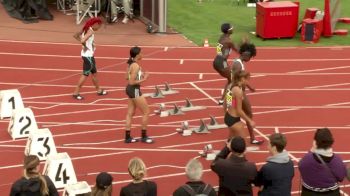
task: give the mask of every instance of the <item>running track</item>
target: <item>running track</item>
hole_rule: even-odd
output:
[[[10,41],[0,40],[0,90],[11,89],[19,89],[26,107],[32,108],[39,127],[48,127],[53,134],[58,152],[68,152],[71,157],[78,180],[86,181],[92,186],[97,173],[101,171],[114,172],[114,195],[118,195],[120,188],[129,182],[127,171],[128,160],[135,156],[142,157],[148,168],[148,178],[157,182],[159,195],[170,195],[175,189],[186,181],[183,167],[190,158],[196,157],[205,144],[212,144],[215,150],[222,149],[227,133],[227,129],[215,130],[209,134],[184,137],[174,132],[185,119],[193,126],[197,126],[200,119],[209,120],[209,115],[214,115],[221,124],[223,120],[222,110],[214,101],[218,99],[225,81],[214,72],[211,65],[215,50],[211,48],[179,48],[143,47],[143,68],[151,73],[149,80],[143,85],[143,93],[152,93],[156,84],[162,86],[167,81],[179,94],[167,96],[163,99],[147,99],[151,107],[151,111],[157,109],[159,103],[164,103],[169,109],[175,103],[181,106],[186,98],[190,99],[194,105],[207,106],[206,110],[188,112],[184,115],[166,117],[162,118],[152,113],[150,119],[149,134],[155,137],[156,143],[151,145],[123,143],[126,108],[126,97],[124,93],[126,63],[129,47],[123,46],[97,46],[96,58],[101,86],[110,92],[107,96],[96,96],[95,90],[89,80],[81,91],[86,98],[83,102],[72,99],[71,95],[81,72],[80,46],[74,44]],[[257,129],[256,136],[265,138],[276,130],[286,134],[288,141],[287,148],[296,165],[298,161],[311,146],[314,129],[322,127],[330,127],[336,139],[334,149],[346,160],[350,160],[350,154],[348,146],[350,125],[348,117],[350,113],[350,68],[349,47],[339,47],[321,48],[259,48],[257,57],[246,66],[254,74],[251,83],[258,91],[249,94],[253,107]],[[11,185],[22,173],[21,167],[26,139],[12,140],[7,131],[9,119],[0,120],[0,151],[1,155],[0,166],[0,192],[8,193]],[[247,153],[247,158],[261,166],[268,155],[265,144],[258,150]],[[210,171],[209,162],[201,158],[205,168],[204,181],[216,186],[218,182],[216,175]],[[132,135],[139,136],[140,113],[136,113]],[[299,174],[296,166],[296,175],[293,182],[293,195],[299,192]],[[345,182],[342,189],[345,195],[350,192],[349,183]]]

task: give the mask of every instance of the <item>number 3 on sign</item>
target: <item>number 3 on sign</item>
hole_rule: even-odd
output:
[[[26,155],[36,155],[38,156],[40,160],[46,160],[49,155],[53,155],[57,154],[57,153],[54,141],[51,133],[49,129],[45,128],[46,129],[39,129],[32,132],[28,138],[26,147],[25,152]]]

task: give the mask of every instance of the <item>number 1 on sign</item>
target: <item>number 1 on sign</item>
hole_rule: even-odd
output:
[[[12,103],[12,109],[15,109],[15,102],[14,97],[12,97],[7,101],[10,103]]]

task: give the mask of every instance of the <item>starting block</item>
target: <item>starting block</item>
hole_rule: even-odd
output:
[[[169,109],[169,114],[172,115],[182,115],[185,113],[180,109],[182,108],[179,108],[175,103],[174,105],[174,109],[170,110]]]
[[[165,106],[164,104],[160,104],[160,108],[159,110],[155,110],[155,113],[160,115],[160,117],[166,117],[170,115],[182,115],[184,114],[182,110],[181,112],[181,108],[179,108],[175,103],[174,105],[174,109],[166,110],[164,110]]]
[[[161,90],[157,84],[155,87],[155,93],[148,93],[143,95],[146,96],[150,96],[152,98],[164,98],[165,95],[175,94],[179,92],[177,91],[172,89],[168,83],[165,83],[165,90]]]
[[[207,126],[209,130],[220,129],[227,128],[227,125],[225,124],[218,124],[218,123],[215,118],[214,116],[210,115],[210,124],[208,125]]]
[[[13,112],[13,110],[17,109],[21,109],[24,108],[24,105],[20,94],[18,90],[16,89],[12,89],[10,90],[4,90],[0,91],[0,119],[9,118],[12,116]]]
[[[169,112],[164,110],[165,109],[165,105],[166,104],[162,103],[159,105],[159,109],[158,110],[154,110],[155,113],[159,115],[161,116],[159,117],[162,117],[169,116]]]
[[[181,110],[185,112],[189,111],[202,110],[207,108],[204,106],[194,106],[188,98],[186,98],[186,105],[182,107],[181,106]]]
[[[209,144],[205,146],[203,150],[204,151],[199,152],[200,156],[206,158],[206,160],[214,160],[219,152],[220,151],[214,151],[212,146],[213,145]]]
[[[63,195],[64,196],[77,196],[86,194],[91,193],[91,188],[88,184],[87,182],[83,181],[82,182],[78,182],[74,184],[67,185],[64,190]]]
[[[163,94],[162,90],[160,90],[158,86],[155,86],[155,88],[156,92],[150,96],[153,98],[164,98],[164,94]]]
[[[192,135],[192,131],[193,130],[189,129],[189,126],[188,121],[184,121],[183,123],[182,121],[182,126],[181,128],[177,128],[176,131],[180,133],[182,133],[183,136],[188,136]]]
[[[200,126],[191,130],[194,132],[197,133],[210,133],[208,127],[201,118],[200,122]]]
[[[52,181],[54,184],[56,188],[63,188],[67,185],[73,184],[77,183],[77,180],[75,172],[70,158],[68,154],[66,153],[59,153],[57,154],[48,156],[47,160],[46,160],[43,172],[43,174],[48,176]]]
[[[12,138],[15,139],[19,138],[28,137],[31,131],[39,129],[38,128],[33,112],[30,108],[23,108],[21,109],[16,109],[14,110],[8,127],[8,131]]]
[[[27,142],[25,150],[25,155],[36,155],[41,160],[46,160],[49,155],[56,155],[57,151],[55,145],[52,135],[49,129],[45,128],[46,129],[41,129],[33,130],[30,134],[28,139]]]
[[[168,83],[166,81],[165,86],[165,90],[162,90],[162,93],[165,95],[175,94],[179,92],[177,91],[172,89]]]

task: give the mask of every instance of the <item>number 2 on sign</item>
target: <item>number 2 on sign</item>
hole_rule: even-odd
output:
[[[19,121],[21,124],[24,119],[28,120],[27,121],[27,123],[21,128],[20,133],[21,135],[26,134],[30,133],[28,132],[30,131],[25,131],[29,126],[30,128],[31,123],[31,119],[27,116],[22,116],[19,120]]]
[[[63,171],[62,170],[63,163],[60,163],[56,174],[55,181],[58,182],[63,180],[63,184],[67,184],[67,182],[70,178],[71,177],[67,176],[67,173],[65,168]],[[62,173],[62,177],[61,178],[61,173]]]

